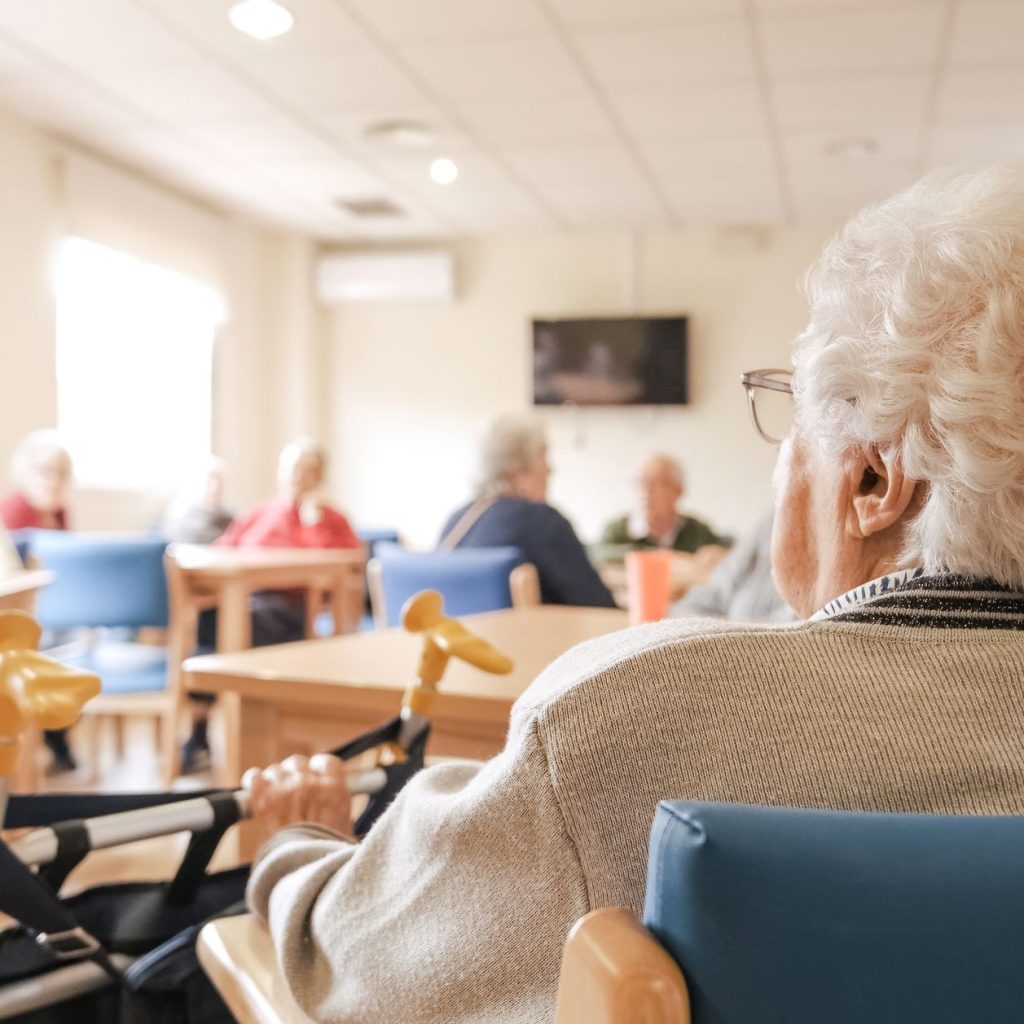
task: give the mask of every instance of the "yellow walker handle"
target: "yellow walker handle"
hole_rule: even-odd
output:
[[[458,621],[443,614],[443,596],[436,591],[426,590],[415,595],[407,601],[402,610],[402,625],[407,631],[422,635],[424,643],[416,678],[406,688],[403,698],[403,716],[429,716],[437,693],[437,687],[451,658],[460,659],[486,672],[494,674],[508,674],[514,667],[514,662]]]
[[[24,733],[31,727],[43,729],[59,729],[68,727],[76,721],[84,704],[100,692],[101,684],[97,675],[59,663],[38,650],[42,630],[29,614],[17,610],[1,610],[0,615],[0,790],[6,790],[9,780],[14,776]]]

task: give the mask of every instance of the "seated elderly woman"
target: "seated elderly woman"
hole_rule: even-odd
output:
[[[299,439],[288,444],[281,453],[278,465],[278,495],[259,504],[246,516],[234,521],[216,541],[216,545],[237,547],[358,548],[361,542],[343,514],[326,502],[321,494],[326,466],[326,452],[309,439]],[[260,591],[251,596],[252,646],[257,647],[299,640],[306,635],[306,613],[305,596],[302,592]],[[193,729],[182,750],[182,772],[193,772],[205,766],[209,758],[207,708],[212,699],[193,693]],[[216,645],[216,609],[207,609],[199,616],[198,641],[200,648],[213,649]]]
[[[67,506],[72,475],[72,459],[54,430],[39,430],[25,437],[16,448],[12,459],[11,470],[14,491],[0,502],[0,519],[8,530],[31,528],[65,530],[69,528]]]
[[[14,491],[0,502],[0,520],[5,528],[0,539],[0,566],[5,574],[20,566],[20,560],[5,530],[40,529],[69,530],[68,504],[73,472],[72,459],[56,430],[40,430],[27,435],[17,446],[12,457],[11,472]],[[51,772],[66,772],[76,770],[77,764],[68,742],[66,730],[45,730],[44,735],[45,742],[53,757]],[[50,644],[63,642],[51,634],[47,640]]]
[[[767,371],[746,376],[756,415],[762,393],[793,394],[796,415],[777,462],[773,562],[781,594],[809,620],[785,626],[671,620],[594,641],[559,658],[516,703],[504,752],[482,766],[442,764],[419,774],[360,844],[310,824],[278,833],[255,864],[248,895],[256,912],[268,919],[284,975],[302,1006],[317,1020],[375,1022],[539,1021],[552,1019],[562,944],[573,921],[601,904],[642,908],[648,833],[657,801],[676,798],[829,808],[958,813],[1024,813],[1024,325],[1024,173],[1001,169],[931,178],[857,216],[827,247],[808,280],[810,323],[795,347],[795,375]],[[344,792],[320,765],[297,762],[248,779],[258,809],[280,821],[321,820],[346,833]]]
[[[528,419],[503,418],[492,424],[483,441],[481,477],[476,498],[451,516],[443,529],[439,549],[512,546],[520,547],[526,561],[536,565],[543,603],[613,607],[615,600],[594,569],[570,522],[547,502],[547,488],[551,471],[547,456],[548,444],[541,425]]]

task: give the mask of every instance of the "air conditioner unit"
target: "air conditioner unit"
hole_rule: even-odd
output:
[[[344,253],[325,256],[319,262],[317,270],[317,290],[320,301],[327,305],[363,302],[452,301],[454,297],[454,273],[452,253],[441,251]]]

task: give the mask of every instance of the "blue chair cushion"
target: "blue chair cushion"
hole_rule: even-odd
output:
[[[407,599],[423,589],[437,590],[444,596],[446,614],[457,616],[511,607],[509,576],[512,570],[524,560],[520,548],[512,546],[488,548],[462,548],[449,552],[411,552],[396,545],[382,542],[377,547],[377,558],[381,567],[381,577],[389,625],[397,626],[400,621],[401,608]]]
[[[931,1024],[1024,1022],[1024,818],[817,811],[682,802],[660,804],[651,833],[645,923],[682,966],[690,988],[695,1024],[912,1024],[921,1020]]]
[[[129,642],[101,641],[85,654],[64,659],[69,664],[97,674],[101,678],[103,694],[158,693],[166,690],[168,674],[167,648]]]

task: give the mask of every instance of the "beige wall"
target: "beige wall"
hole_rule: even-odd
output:
[[[789,343],[802,326],[805,309],[796,283],[825,237],[820,230],[778,229],[764,233],[692,229],[643,233],[580,233],[461,243],[456,249],[459,300],[450,305],[349,305],[331,313],[330,419],[336,493],[358,524],[397,526],[412,543],[431,545],[446,515],[470,494],[475,438],[494,414],[531,409],[529,320],[534,316],[641,313],[686,313],[690,318],[691,405],[670,409],[546,409],[541,414],[549,429],[555,470],[550,495],[587,539],[596,537],[604,521],[630,507],[638,464],[649,451],[667,451],[683,459],[690,480],[686,507],[723,529],[736,532],[751,526],[769,502],[774,450],[754,435],[737,378],[741,370],[786,363]]]
[[[69,183],[67,147],[15,117],[0,110],[0,311],[4,328],[0,338],[0,359],[6,371],[4,400],[0,403],[0,489],[7,491],[10,454],[20,438],[33,429],[55,425],[56,411],[54,304],[51,276],[56,246],[64,233],[94,223],[101,232],[123,227],[137,254],[160,263],[165,250],[167,265],[181,270],[190,220],[197,226],[190,237],[204,240],[198,265],[216,275],[232,313],[217,344],[215,358],[214,447],[229,462],[229,499],[243,508],[273,489],[277,450],[286,438],[301,432],[325,434],[325,346],[322,314],[312,299],[311,278],[315,247],[309,238],[280,232],[195,204],[129,175],[124,188],[92,189],[98,200],[83,221],[82,201],[75,191],[76,208],[69,210],[69,188],[81,189],[80,175]],[[77,491],[73,514],[79,528],[126,530],[151,527],[168,498],[166,493]],[[165,239],[159,223],[169,223]]]

